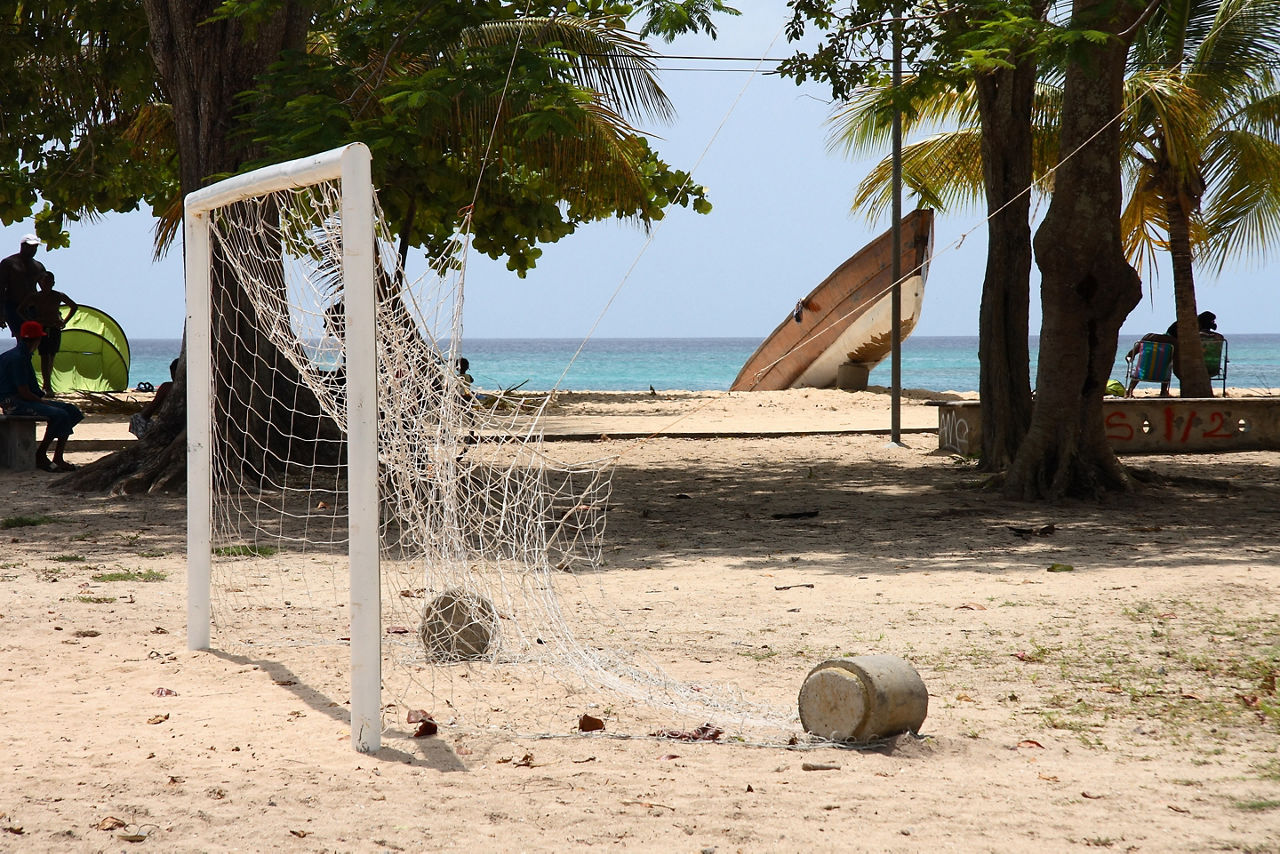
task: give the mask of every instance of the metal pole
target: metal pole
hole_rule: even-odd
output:
[[[901,109],[895,103],[892,128],[892,260],[891,273],[893,281],[891,303],[891,443],[900,445],[901,439],[901,286],[902,268],[901,245],[902,193],[901,157],[902,137]],[[900,90],[902,75],[901,22],[895,21],[893,35],[893,55],[892,82],[895,98]]]

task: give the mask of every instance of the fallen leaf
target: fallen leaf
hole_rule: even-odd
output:
[[[954,608],[957,610],[987,610],[985,606],[974,602],[968,602]]]
[[[1188,692],[1180,694],[1180,699],[1198,700],[1197,701],[1204,699],[1203,698],[1193,693]]]
[[[1110,685],[1099,687],[1099,691],[1112,694],[1119,694],[1124,693],[1123,689],[1118,686]]]
[[[309,835],[308,831],[302,830],[289,830],[290,834],[298,838],[304,838]]]
[[[1082,797],[1089,799],[1101,799],[1105,796],[1102,795],[1092,794],[1086,791],[1081,792]]]
[[[130,834],[118,834],[117,838],[123,841],[134,843],[146,841],[148,837],[146,834],[134,833]]]
[[[396,625],[391,625],[386,630],[386,634],[408,634],[412,631],[408,627]]]
[[[147,720],[147,724],[154,725],[167,721],[169,718],[169,713],[155,715]]]
[[[674,754],[667,754],[658,758],[662,761],[668,761],[678,759],[680,755]]]
[[[436,722],[429,717],[419,722],[418,726],[413,735],[414,738],[422,738],[436,735],[438,731],[438,726]]]
[[[532,752],[527,752],[521,759],[512,763],[516,767],[534,767],[534,758]]]
[[[1070,572],[1074,571],[1074,566],[1068,564],[1058,563],[1053,563],[1048,567],[1047,571],[1052,572]]]
[[[1017,747],[1031,747],[1043,749],[1043,745],[1037,741],[1030,739],[1025,739],[1017,743]]]
[[[74,632],[74,636],[80,638],[91,638],[100,636],[100,632],[96,630],[78,630]]]
[[[331,505],[324,501],[319,501],[316,506],[316,510],[325,510],[330,509]]]
[[[12,825],[8,825],[3,828],[5,832],[16,835],[24,835],[24,830],[22,826]]]
[[[802,771],[825,771],[840,770],[840,765],[829,763],[818,763],[804,762],[801,766]]]
[[[603,720],[587,714],[582,714],[579,719],[578,726],[579,731],[586,732],[601,731],[605,729],[605,725]]]
[[[1190,810],[1185,808],[1170,804],[1166,806],[1171,810],[1179,813],[1186,814],[1190,813]]]
[[[162,697],[177,696],[177,692],[164,687],[160,687],[151,693],[153,693],[153,695]]]
[[[109,831],[118,829],[126,826],[126,822],[114,816],[107,816],[94,826],[97,830],[104,831]]]
[[[596,756],[590,756],[583,759],[577,760],[572,760],[573,764],[583,764],[596,761]]]
[[[1047,775],[1042,773],[1038,775],[1039,779],[1051,782],[1059,782],[1059,777],[1052,775]]]
[[[157,626],[151,630],[150,634],[159,635],[168,634],[168,631],[162,627]]]
[[[459,746],[455,748],[455,753],[461,756],[472,755],[474,751],[464,746]]]
[[[283,679],[273,680],[273,684],[284,687],[292,686],[297,684],[295,680]]]
[[[960,694],[955,697],[958,702],[977,702],[971,697],[966,694]]]
[[[1176,613],[1170,612],[1169,612],[1158,615],[1159,619],[1169,619],[1176,618]]]
[[[416,710],[412,709],[407,712],[406,722],[410,724],[419,723],[426,720],[433,720],[432,715],[424,710]]]
[[[1260,700],[1258,696],[1254,695],[1247,695],[1237,694],[1237,697],[1244,706],[1251,709],[1256,709],[1260,708]]]

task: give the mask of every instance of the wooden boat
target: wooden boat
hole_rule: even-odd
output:
[[[793,312],[751,355],[730,387],[730,391],[775,390],[802,387],[826,388],[835,386],[840,365],[848,361],[871,368],[891,354],[892,322],[892,230],[885,232],[842,264],[798,304]],[[916,326],[920,313],[932,243],[933,211],[919,208],[903,218],[901,225],[902,269],[900,335],[904,340]]]

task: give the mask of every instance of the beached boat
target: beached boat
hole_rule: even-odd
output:
[[[809,294],[748,359],[731,386],[730,391],[775,390],[802,387],[828,388],[836,385],[840,366],[847,362],[870,369],[890,355],[892,333],[892,233],[890,229],[843,263]],[[901,226],[902,270],[900,333],[904,340],[916,326],[920,313],[932,244],[933,211],[919,208],[903,218]]]

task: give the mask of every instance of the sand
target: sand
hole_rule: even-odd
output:
[[[47,472],[0,472],[1,517],[48,516],[47,524],[8,528],[0,571],[0,850],[317,851],[535,850],[766,851],[1280,850],[1280,603],[1280,492],[1276,452],[1127,459],[1177,481],[1097,504],[1028,505],[1008,502],[985,490],[971,463],[937,452],[936,434],[909,432],[902,448],[856,430],[887,427],[887,398],[879,393],[785,392],[764,394],[568,394],[556,410],[560,434],[649,435],[659,420],[687,436],[556,442],[554,452],[572,460],[618,454],[601,583],[661,640],[654,652],[676,671],[717,675],[792,707],[804,676],[813,665],[840,654],[892,654],[911,662],[930,691],[929,713],[921,732],[860,749],[757,746],[614,737],[624,724],[611,719],[605,735],[532,739],[493,729],[442,726],[437,736],[415,739],[401,709],[392,709],[379,755],[351,751],[342,653],[314,652],[312,674],[239,653],[185,650],[184,501],[176,496],[111,497],[50,492]],[[85,423],[69,458],[83,463],[128,437],[117,414]],[[913,397],[902,423],[924,430],[935,412]]]

